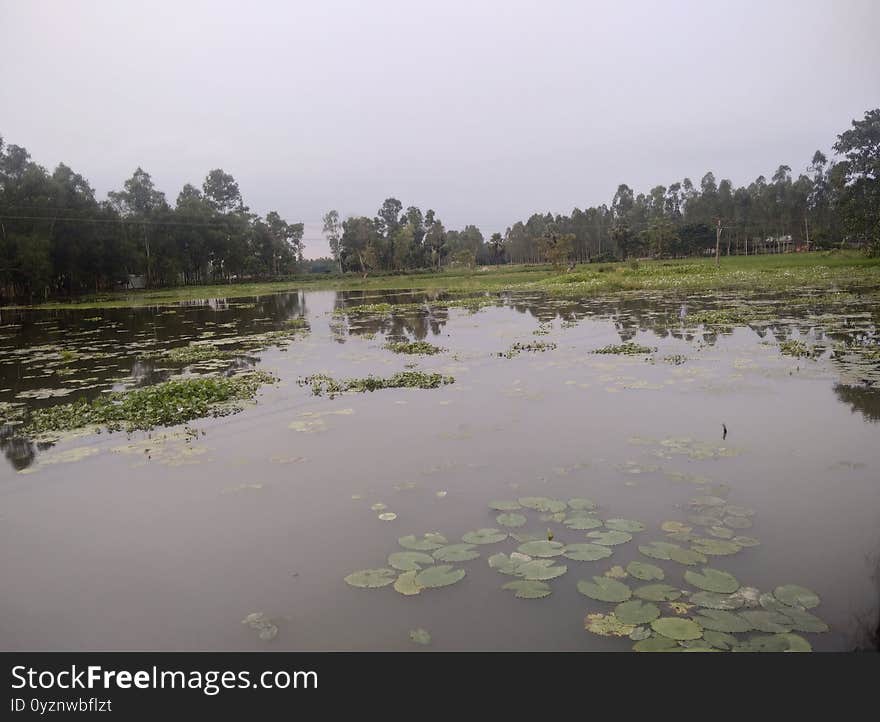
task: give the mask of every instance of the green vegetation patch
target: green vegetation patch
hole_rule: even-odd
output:
[[[426,341],[407,341],[405,342],[390,342],[385,344],[384,348],[398,354],[423,355],[435,355],[445,350]]]
[[[315,374],[299,379],[297,383],[301,386],[310,386],[313,394],[317,396],[326,395],[332,398],[336,395],[347,391],[364,392],[390,388],[409,388],[432,389],[454,383],[454,378],[437,373],[427,373],[418,371],[408,370],[386,377],[369,376],[364,378],[335,379],[327,374]]]
[[[779,343],[779,348],[781,353],[785,355],[800,358],[814,358],[822,352],[816,347],[812,347],[799,340],[786,340]]]
[[[111,430],[147,430],[160,426],[170,426],[209,416],[225,416],[242,410],[238,402],[252,399],[262,384],[276,383],[277,377],[265,372],[255,371],[229,377],[205,376],[173,380],[139,389],[111,393],[89,401],[84,400],[36,410],[32,413],[25,427],[26,434],[66,431],[92,426],[104,426]]]
[[[622,344],[610,345],[593,350],[593,353],[597,354],[618,355],[628,355],[632,356],[650,354],[657,350],[656,349],[631,342],[626,342]]]
[[[499,352],[498,355],[505,358],[511,359],[523,352],[544,352],[553,350],[558,346],[554,343],[537,341],[530,343],[515,342],[506,352]]]

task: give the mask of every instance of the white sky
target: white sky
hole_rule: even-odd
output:
[[[556,213],[609,201],[621,181],[641,192],[689,176],[696,182],[708,169],[741,185],[786,163],[798,174],[818,147],[828,152],[837,134],[880,102],[880,0],[584,2],[502,0],[249,2],[0,0],[0,134],[50,168],[62,160],[87,177],[102,198],[141,165],[173,202],[184,182],[200,184],[208,170],[219,166],[235,176],[250,207],[261,214],[276,208],[287,220],[306,222],[307,256],[327,255],[319,220],[326,210],[373,215],[386,196],[434,210],[450,229],[474,222],[487,236],[536,211]]]

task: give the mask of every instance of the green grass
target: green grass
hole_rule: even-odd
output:
[[[211,298],[244,298],[298,290],[442,290],[461,293],[515,289],[539,289],[558,295],[580,297],[624,291],[655,290],[741,290],[772,291],[802,287],[823,288],[880,286],[880,258],[869,258],[853,250],[794,254],[722,257],[720,267],[716,267],[713,258],[647,261],[603,264],[580,264],[573,272],[561,272],[549,266],[499,266],[478,270],[452,270],[435,273],[421,271],[409,274],[372,276],[365,279],[355,276],[322,278],[308,277],[279,282],[228,284],[172,288],[137,292],[125,292],[83,297],[75,301],[45,303],[38,307],[46,309],[120,308],[169,305],[184,301]]]

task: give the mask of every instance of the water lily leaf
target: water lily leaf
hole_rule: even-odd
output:
[[[536,557],[552,557],[562,555],[566,548],[564,544],[554,541],[549,541],[547,539],[527,542],[519,546],[517,551],[523,554]]]
[[[789,633],[780,635],[785,637],[788,643],[788,649],[784,650],[787,652],[812,652],[812,647],[808,640],[797,634]]]
[[[585,580],[580,580],[577,584],[577,588],[580,593],[593,599],[606,602],[621,602],[629,600],[632,593],[630,588],[625,584],[614,579],[602,576],[594,576],[592,582]]]
[[[679,598],[683,594],[681,590],[666,584],[651,584],[638,587],[633,590],[633,594],[638,598],[649,601],[673,601]]]
[[[563,575],[567,572],[567,566],[561,565],[554,565],[553,559],[536,559],[521,564],[516,570],[515,574],[529,581],[544,581],[556,578]]]
[[[628,573],[619,565],[613,566],[604,573],[604,576],[612,578],[622,579],[627,577]]]
[[[408,551],[404,552],[395,552],[389,555],[388,560],[388,565],[400,571],[405,571],[420,570],[425,565],[429,566],[434,564],[434,558],[426,553],[414,551]]]
[[[562,501],[545,497],[524,497],[517,500],[521,506],[545,513],[556,513],[565,511],[567,504]]]
[[[760,541],[756,538],[745,536],[738,536],[733,537],[731,541],[737,544],[741,547],[752,547],[760,545]]]
[[[665,532],[674,533],[678,533],[680,532],[687,533],[692,531],[693,527],[677,521],[664,521],[661,525],[661,529]]]
[[[507,532],[501,531],[494,528],[482,528],[475,531],[466,533],[462,536],[462,540],[467,543],[480,545],[485,544],[494,544],[505,540],[508,536]]]
[[[382,568],[376,569],[368,569],[355,572],[345,577],[343,581],[352,586],[362,588],[378,588],[386,586],[393,583],[398,575],[392,569]]]
[[[686,532],[680,531],[678,532],[672,532],[667,534],[667,538],[672,541],[677,542],[687,543],[691,543],[696,537],[692,532]]]
[[[663,560],[671,560],[671,553],[675,550],[679,550],[683,549],[679,545],[667,542],[653,541],[647,544],[639,545],[639,551],[643,554],[652,558]]]
[[[586,536],[592,539],[594,543],[607,546],[614,546],[628,542],[632,540],[632,536],[629,532],[610,530],[612,531],[596,531],[588,532]]]
[[[635,599],[618,604],[615,608],[614,614],[624,623],[636,625],[649,623],[660,616],[660,610],[655,604],[637,599]]]
[[[573,498],[568,501],[568,506],[573,510],[591,511],[597,509],[597,504],[589,498]]]
[[[498,511],[516,511],[522,508],[520,504],[516,501],[493,501],[489,503],[489,508]]]
[[[503,584],[502,589],[515,591],[515,597],[523,599],[537,599],[546,597],[550,595],[552,591],[549,585],[541,581],[517,580]]]
[[[737,544],[731,541],[719,539],[701,538],[694,539],[692,549],[702,554],[713,556],[720,556],[734,554],[740,551],[741,547]]]
[[[638,579],[646,581],[659,580],[663,580],[665,576],[663,569],[658,566],[648,563],[636,561],[632,561],[627,565],[626,569],[629,574]]]
[[[617,531],[630,533],[635,532],[640,532],[645,529],[645,525],[638,521],[628,519],[616,518],[606,519],[605,524],[606,528]]]
[[[789,584],[777,587],[774,591],[774,596],[783,603],[791,607],[799,607],[805,609],[810,609],[819,605],[820,599],[816,593],[804,587]]]
[[[812,651],[811,645],[802,637],[796,634],[778,633],[779,634],[753,635],[742,643],[733,648],[735,652],[787,652],[791,651],[804,652]]]
[[[406,596],[410,596],[418,594],[422,591],[423,587],[416,583],[416,578],[418,571],[414,570],[400,574],[394,584],[394,589],[399,593]]]
[[[612,636],[621,637],[630,635],[635,631],[635,626],[624,622],[614,614],[590,613],[585,616],[584,623],[585,629],[594,634],[601,636]]]
[[[750,621],[730,611],[713,609],[702,609],[692,616],[705,629],[721,632],[730,633],[738,633],[750,631],[754,628]]]
[[[421,539],[413,535],[404,536],[398,539],[398,543],[405,548],[418,551],[432,551],[448,544],[447,538],[437,533],[429,532],[424,535]]]
[[[702,627],[696,622],[692,620],[675,617],[662,617],[651,621],[651,627],[657,633],[670,639],[679,640],[694,640],[702,637],[703,631]]]
[[[696,526],[711,526],[720,523],[721,519],[721,515],[716,516],[706,513],[698,515],[689,515],[687,518],[690,523]]]
[[[705,506],[709,507],[722,506],[726,505],[726,500],[717,496],[707,495],[703,495],[692,498],[689,503],[692,506],[698,507]]]
[[[419,586],[426,588],[438,588],[447,586],[455,583],[464,578],[466,573],[464,569],[457,569],[449,565],[438,565],[433,567],[429,567],[417,574],[415,581]]]
[[[582,514],[570,515],[562,522],[570,529],[575,530],[588,530],[597,528],[602,526],[602,521],[595,517],[590,516],[585,513]]]
[[[747,517],[754,516],[756,510],[745,507],[736,505],[726,505],[724,509],[724,513],[730,516]]]
[[[369,508],[374,511],[381,511],[387,508],[387,505],[383,503],[379,502],[374,504]]]
[[[792,608],[781,602],[772,594],[768,592],[766,592],[759,595],[758,601],[761,607],[768,611],[770,611],[785,614],[785,611]]]
[[[526,524],[527,520],[526,516],[518,513],[503,513],[496,516],[496,521],[499,525],[514,528],[520,527]]]
[[[707,558],[701,552],[691,549],[678,548],[670,551],[670,559],[679,563],[690,566],[707,562]]]
[[[787,618],[792,630],[799,632],[810,633],[821,633],[829,631],[829,627],[823,620],[807,611],[792,608],[785,611],[785,617]]]
[[[474,549],[474,545],[465,543],[455,544],[445,546],[432,552],[433,558],[439,561],[446,562],[461,562],[473,560],[479,557],[480,553]]]
[[[385,512],[378,515],[378,519],[385,521],[392,521],[397,519],[397,514],[393,512]]]
[[[691,595],[690,600],[697,605],[706,608],[722,610],[735,610],[741,608],[744,604],[743,599],[735,594],[722,594],[706,591],[701,591]]]
[[[760,591],[754,587],[742,587],[730,596],[741,600],[744,607],[755,608],[759,606]]]
[[[628,635],[631,640],[636,641],[640,641],[645,640],[651,637],[652,631],[650,627],[646,626],[636,626],[634,630]]]
[[[515,575],[520,565],[526,561],[530,561],[533,559],[526,555],[521,555],[524,560],[514,559],[503,553],[498,553],[488,557],[488,563],[490,567],[504,574]]]
[[[432,639],[430,633],[426,630],[422,628],[409,631],[409,637],[412,642],[422,645],[429,645]]]
[[[752,523],[751,520],[745,517],[731,516],[727,516],[723,518],[723,523],[727,526],[734,529],[746,529],[752,527]]]
[[[731,649],[735,646],[739,645],[739,640],[733,635],[714,630],[704,629],[704,639],[712,646],[719,649],[727,651]]]
[[[765,610],[747,610],[738,613],[740,616],[751,624],[753,628],[759,631],[773,633],[786,633],[791,632],[793,628],[790,620],[788,617],[778,613]]]
[[[685,580],[692,585],[697,587],[705,591],[714,592],[721,594],[730,594],[739,589],[740,584],[736,578],[727,572],[706,567],[704,567],[701,573],[691,570],[686,570],[684,574]]]
[[[723,539],[730,539],[734,536],[734,532],[726,527],[720,526],[713,526],[708,528],[708,531],[712,536]]]
[[[559,513],[547,514],[543,514],[538,518],[542,521],[563,522],[567,515],[563,512],[557,512]]]
[[[660,635],[656,635],[638,642],[633,646],[633,650],[639,652],[667,652],[680,649],[676,641],[667,637]]]
[[[612,550],[606,546],[589,543],[576,543],[565,546],[563,554],[566,558],[578,561],[594,561],[612,556]]]

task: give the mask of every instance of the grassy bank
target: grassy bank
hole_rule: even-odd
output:
[[[858,252],[817,252],[804,254],[722,257],[720,267],[715,266],[714,259],[652,260],[605,264],[581,264],[572,272],[556,271],[548,266],[500,266],[477,270],[456,269],[434,273],[424,272],[402,275],[371,276],[366,279],[354,276],[323,278],[309,277],[280,282],[250,283],[196,286],[88,296],[72,301],[39,304],[40,309],[90,309],[159,306],[207,298],[244,298],[298,290],[443,290],[460,293],[514,289],[540,289],[554,294],[577,297],[625,291],[652,290],[743,290],[770,291],[797,288],[880,287],[880,258],[868,258]]]

